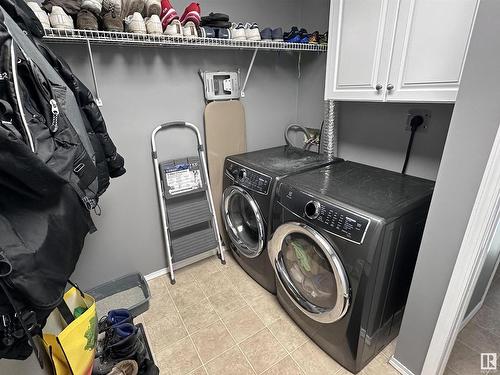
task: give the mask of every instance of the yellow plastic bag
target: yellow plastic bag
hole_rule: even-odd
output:
[[[43,338],[44,346],[52,362],[54,369],[56,375],[84,375],[91,374],[95,355],[98,331],[98,323],[97,319],[95,301],[93,297],[80,291],[74,287],[65,293],[64,300],[72,315],[78,307],[80,311],[86,309],[84,312],[68,324],[67,322],[68,316],[63,317],[61,310],[57,308],[51,313],[43,330]]]

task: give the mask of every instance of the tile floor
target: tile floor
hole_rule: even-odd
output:
[[[492,283],[484,302],[483,306],[467,325],[463,329],[458,336],[448,362],[445,375],[469,375],[500,374],[500,370],[487,372],[480,370],[480,353],[488,353],[497,352],[497,358],[500,358],[500,267]]]
[[[294,323],[280,306],[275,296],[271,295],[251,279],[231,257],[227,256],[227,263],[224,267],[215,257],[208,259],[176,272],[177,283],[173,287],[164,275],[149,281],[152,297],[149,310],[136,320],[143,323],[162,375],[205,374],[228,375],[232,374],[301,375],[346,375],[350,374],[314,344]],[[396,344],[392,343],[362,371],[362,375],[398,375],[397,371],[388,364],[388,360],[393,353]]]

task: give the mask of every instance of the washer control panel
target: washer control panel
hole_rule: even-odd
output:
[[[246,189],[250,190],[266,195],[268,194],[271,186],[272,178],[264,174],[258,172],[234,162],[228,160],[226,163],[226,173],[236,182],[241,186]]]
[[[362,243],[367,229],[370,223],[370,219],[353,213],[339,207],[316,199],[304,193],[290,187],[282,186],[281,199],[281,204],[295,214],[306,219],[311,222],[316,226],[347,240],[360,244]]]

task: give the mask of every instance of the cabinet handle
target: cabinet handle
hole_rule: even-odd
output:
[[[390,91],[392,91],[394,89],[394,85],[392,84],[388,84],[387,86],[387,90]]]
[[[377,91],[380,91],[382,88],[383,87],[382,84],[378,83],[375,87]]]

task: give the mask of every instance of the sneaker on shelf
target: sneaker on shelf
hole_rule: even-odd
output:
[[[92,374],[101,375],[107,374],[120,362],[126,360],[135,360],[140,368],[146,356],[146,348],[140,337],[138,328],[129,323],[124,323],[120,325],[114,326],[106,332],[102,345],[103,351],[98,354],[94,362]]]
[[[279,27],[277,28],[272,30],[272,40],[276,42],[283,42],[283,31],[281,27]]]
[[[145,23],[147,32],[149,34],[162,34],[163,32],[161,21],[158,15],[154,14],[152,16],[145,19]]]
[[[82,0],[81,5],[81,9],[85,9],[90,11],[97,15],[101,14],[103,0]]]
[[[150,16],[155,15],[160,16],[162,8],[160,0],[146,0],[145,5],[145,13],[147,17],[152,17]]]
[[[322,45],[327,45],[328,43],[328,32],[324,32],[326,33],[320,35],[319,38],[319,44]]]
[[[144,34],[146,33],[146,29],[143,17],[142,16],[139,12],[136,12],[132,15],[130,15],[126,17],[124,21],[125,23],[125,32]]]
[[[97,18],[94,14],[94,13],[86,9],[82,9],[78,12],[77,16],[77,20],[76,24],[78,29],[85,30],[94,30],[94,31],[98,30],[98,22]]]
[[[62,8],[58,6],[53,6],[52,9],[51,13],[49,14],[49,18],[50,24],[53,28],[62,29],[74,29],[74,23],[72,18],[66,14]]]
[[[309,43],[309,35],[306,29],[302,28],[299,32],[300,38],[300,43],[305,44]]]
[[[188,21],[183,27],[183,36],[187,38],[197,38],[198,36],[198,32],[195,23],[192,21]]]
[[[318,44],[319,42],[320,36],[318,31],[316,31],[309,35],[309,39],[308,43],[311,44]]]
[[[300,43],[301,38],[300,33],[297,27],[293,26],[290,31],[284,34],[284,41],[290,43]]]
[[[109,375],[137,375],[138,373],[138,365],[136,361],[132,360],[125,360],[116,364],[108,374]]]
[[[226,28],[220,28],[214,27],[213,29],[215,33],[215,38],[222,39],[231,39],[231,37],[230,30]]]
[[[272,29],[268,27],[260,31],[261,40],[264,41],[272,41]]]
[[[122,0],[121,5],[121,18],[124,19],[129,16],[134,14],[135,12],[142,13],[144,9],[145,5],[145,0]]]
[[[162,8],[160,16],[162,24],[164,30],[166,30],[167,26],[170,25],[173,20],[177,20],[180,18],[179,17],[176,11],[172,6],[169,1],[170,0],[162,0],[161,3],[161,8]]]
[[[28,2],[27,4],[31,9],[42,25],[44,29],[50,28],[50,23],[49,18],[46,12],[42,9],[41,8],[39,4],[35,2]]]
[[[122,7],[122,3],[121,0],[103,0],[102,3],[102,11],[103,15],[107,13],[108,12],[114,11],[118,16],[120,16]]]
[[[102,15],[103,29],[106,31],[119,32],[123,32],[124,28],[123,23],[123,21],[120,16],[120,11],[113,8],[110,9],[106,11],[105,12],[104,10]]]
[[[216,13],[212,12],[207,16],[205,16],[201,17],[201,25],[203,26],[207,25],[211,25],[215,22],[229,22],[229,17],[227,14],[221,13]]]
[[[201,11],[199,3],[192,2],[192,3],[187,6],[179,20],[184,27],[188,22],[193,22],[195,26],[199,26],[201,21],[201,17],[200,15]]]
[[[247,23],[245,26],[245,35],[247,40],[252,41],[257,41],[261,40],[261,38],[259,28],[257,23]]]
[[[245,26],[241,23],[235,24],[237,23],[232,23],[232,25],[230,29],[229,30],[231,39],[236,40],[246,40]]]
[[[183,31],[182,26],[179,20],[177,19],[173,19],[164,29],[163,34],[171,36],[183,37]]]
[[[202,26],[204,27],[198,27],[198,33],[200,37],[205,38],[216,38],[215,31],[213,28],[206,26]]]

